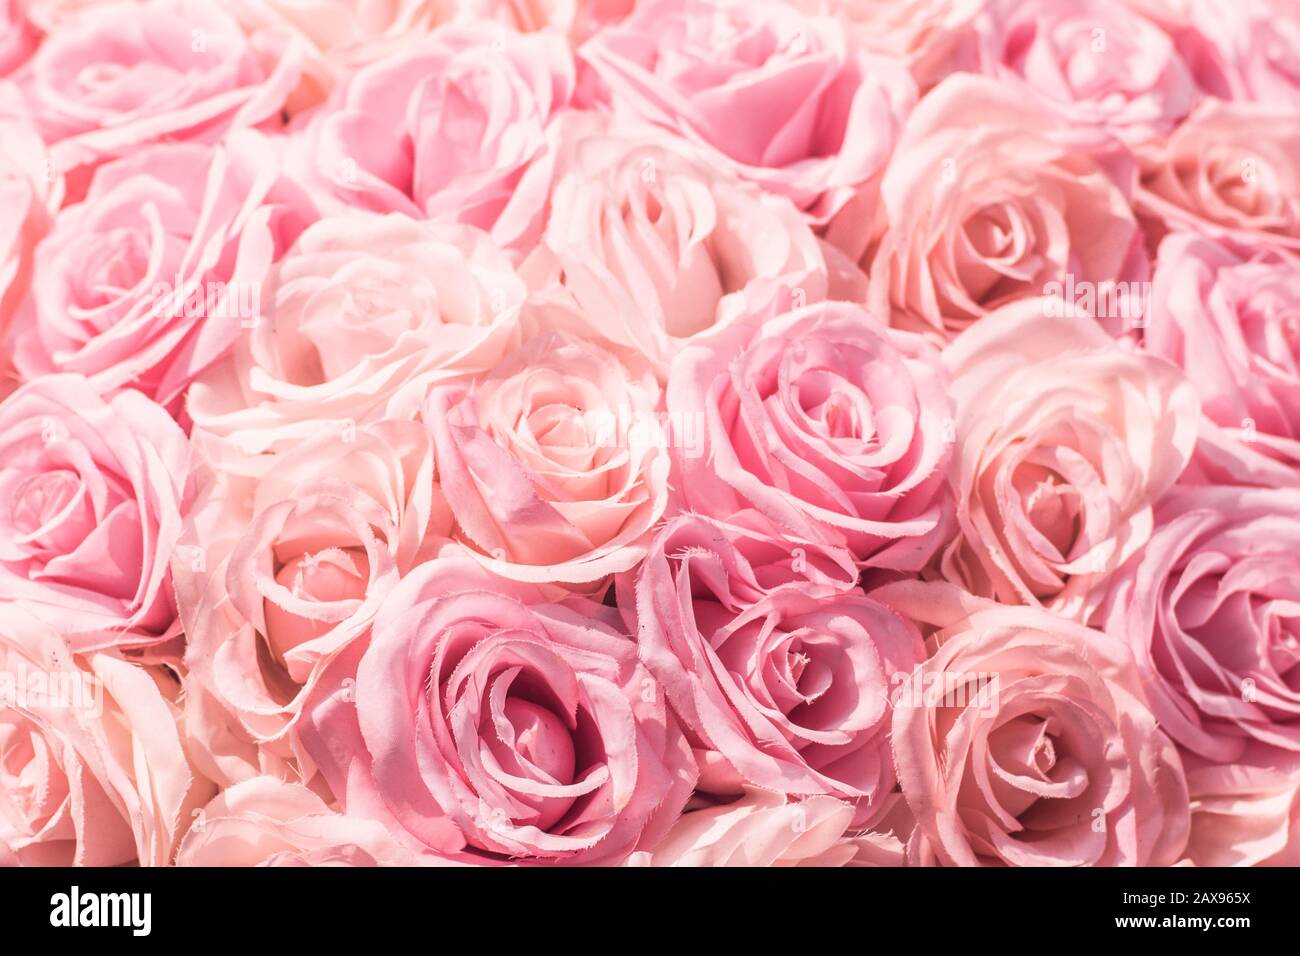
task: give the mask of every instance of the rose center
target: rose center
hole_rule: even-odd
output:
[[[370,565],[365,551],[360,548],[329,548],[319,552],[300,555],[285,563],[274,579],[291,593],[293,599],[283,606],[268,598],[264,603],[268,645],[280,663],[293,648],[326,634],[347,616],[348,607],[338,607],[345,602],[359,602],[365,598],[370,576]]]

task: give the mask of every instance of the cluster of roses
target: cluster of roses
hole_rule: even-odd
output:
[[[1300,8],[1279,0],[0,0],[0,862],[30,864],[1197,865],[1300,863]]]

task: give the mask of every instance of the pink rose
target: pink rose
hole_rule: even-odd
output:
[[[269,267],[316,213],[304,195],[281,177],[273,143],[255,132],[243,130],[215,149],[188,143],[154,146],[100,168],[83,202],[63,210],[35,255],[31,296],[15,322],[12,343],[17,367],[28,378],[56,371],[81,373],[103,394],[129,386],[172,408],[195,376],[223,356],[246,326],[260,316],[259,291]]]
[[[1139,230],[1127,198],[1095,160],[1061,142],[1069,128],[1015,89],[988,78],[961,74],[949,78],[927,95],[910,118],[883,179],[882,192],[884,231],[871,251],[869,305],[893,324],[947,339],[1006,302],[1043,294],[1051,283],[1069,282],[1124,293],[1147,275],[1147,264]]]
[[[1254,768],[1233,768],[1233,774],[1224,773],[1218,784],[1222,792],[1197,796],[1186,855],[1195,865],[1210,867],[1243,866],[1300,866],[1300,782],[1294,774],[1284,775]]]
[[[39,46],[41,35],[31,21],[27,8],[29,0],[0,0],[0,77],[7,75],[23,64]]]
[[[1284,113],[1248,103],[1227,103],[1209,98],[1164,141],[1141,150],[1142,171],[1136,201],[1140,212],[1154,220],[1150,230],[1156,238],[1164,230],[1188,230],[1248,248],[1265,247],[1300,252],[1300,113]]]
[[[523,35],[477,24],[440,28],[408,52],[380,61],[355,73],[303,130],[299,150],[323,196],[343,206],[472,225],[490,232],[500,246],[525,251],[534,244],[542,226],[555,151],[551,139],[553,121],[572,98],[575,81],[572,55],[563,40],[549,35]]]
[[[748,510],[717,520],[696,514],[681,514],[666,520],[649,543],[645,559],[635,568],[616,576],[617,603],[630,632],[638,632],[637,619],[644,612],[662,618],[676,613],[670,606],[680,596],[694,593],[697,585],[712,588],[733,613],[753,605],[773,590],[793,584],[841,592],[852,590],[858,582],[858,570],[851,554],[846,549],[790,540],[758,512]]]
[[[925,655],[920,635],[912,626],[863,594],[789,576],[790,584],[763,592],[743,556],[723,547],[711,552],[691,546],[687,529],[668,527],[680,548],[671,558],[666,543],[658,544],[635,579],[635,618],[638,651],[701,752],[701,790],[735,794],[745,783],[788,795],[827,794],[853,802],[858,825],[880,816],[895,781],[888,739],[890,682],[896,672],[909,672]],[[623,614],[632,615],[627,599],[629,589],[623,591]]]
[[[649,531],[666,510],[669,430],[658,413],[661,391],[649,367],[633,354],[618,354],[562,332],[541,334],[475,383],[440,386],[430,393],[422,414],[432,439],[439,480],[457,525],[456,536],[496,574],[522,581],[591,585],[609,574],[628,570],[643,556]]]
[[[916,99],[915,85],[899,62],[850,49],[836,20],[808,17],[774,0],[652,0],[638,4],[630,17],[597,33],[579,52],[610,90],[615,107],[668,129],[696,143],[769,191],[789,198],[818,224],[824,224],[869,185],[885,164],[903,118]]]
[[[1022,88],[1061,116],[1062,121],[1128,142],[1143,142],[1168,133],[1200,97],[1192,76],[1166,33],[1141,15],[1112,0],[996,0],[980,19],[982,72]]]
[[[191,450],[184,434],[166,412],[138,392],[127,390],[103,400],[79,375],[49,375],[25,385],[0,404],[0,499],[6,503],[0,514],[0,591],[6,601],[20,604],[64,634],[75,653],[102,648],[142,648],[160,644],[178,633],[168,563],[181,531],[182,508],[187,506]]]
[[[75,658],[57,634],[15,608],[6,607],[0,625],[0,791],[5,811],[0,817],[0,865],[67,866],[168,865],[194,809],[211,795],[211,786],[193,775],[176,722],[180,684],[168,668],[141,668],[102,652]]]
[[[31,279],[32,260],[36,245],[49,229],[52,216],[62,202],[63,183],[34,129],[24,122],[0,118],[0,208],[5,212],[0,217],[0,343],[4,343],[11,320],[27,293]]]
[[[1116,575],[1102,616],[1107,632],[1130,645],[1151,709],[1167,734],[1186,750],[1216,767],[1203,771],[1188,760],[1188,775],[1194,796],[1217,781],[1231,781],[1243,764],[1269,770],[1282,778],[1300,771],[1300,660],[1295,649],[1300,638],[1300,612],[1295,599],[1295,582],[1300,571],[1300,502],[1294,490],[1204,486],[1175,488],[1157,508],[1157,529],[1145,547]]]
[[[319,105],[351,71],[363,65],[401,53],[406,44],[454,17],[458,0],[226,0],[228,8],[250,37],[250,43],[268,60],[293,55],[302,58],[302,80],[285,105],[291,116]]]
[[[648,356],[662,375],[679,349],[735,322],[745,313],[797,288],[805,301],[819,301],[827,296],[827,268],[818,244],[799,212],[786,199],[768,195],[660,139],[623,137],[592,132],[575,134],[574,155],[555,187],[549,221],[539,251],[529,266],[559,273],[593,332]]]
[[[1300,112],[1300,77],[1294,68],[1300,53],[1300,13],[1290,0],[1184,0],[1183,7],[1172,30],[1184,55],[1194,67],[1198,83],[1212,95],[1224,99],[1258,102],[1286,112]]]
[[[617,864],[641,844],[652,845],[680,814],[697,776],[689,749],[656,684],[636,658],[636,645],[612,626],[617,614],[582,598],[547,604],[536,587],[497,579],[470,560],[452,557],[424,564],[406,577],[383,605],[355,675],[323,686],[300,735],[349,814],[378,819],[418,850],[465,854],[479,862],[512,858],[535,862]]]
[[[328,218],[312,225],[268,277],[260,294],[262,315],[240,339],[232,355],[199,379],[190,391],[188,409],[198,431],[246,456],[278,451],[319,432],[322,422],[342,428],[384,419],[387,405],[404,388],[409,388],[417,405],[431,381],[483,372],[495,365],[517,341],[517,322],[526,287],[487,236],[471,227],[415,221],[397,213],[386,216],[355,213]]]
[[[116,5],[124,2],[143,3],[147,0],[24,0],[27,10],[28,19],[42,31],[47,34],[67,26],[92,8]]]
[[[168,139],[214,143],[230,130],[254,126],[276,118],[299,75],[299,57],[288,54],[277,62],[263,63],[257,58],[235,20],[219,5],[192,0],[153,0],[144,4],[98,5],[64,24],[46,39],[34,57],[14,75],[31,114],[60,169],[78,169],[138,150],[142,146]]]
[[[1153,526],[1152,503],[1175,482],[1193,453],[1199,410],[1194,389],[1172,365],[1118,344],[1087,316],[1071,314],[1059,300],[1037,299],[1011,304],[968,329],[944,350],[956,406],[956,466],[954,478],[961,535],[944,551],[942,575],[976,594],[1008,604],[1046,605],[1064,615],[1087,621],[1110,574],[1148,540]]]
[[[572,43],[580,43],[604,25],[620,20],[630,14],[635,5],[634,0],[459,0],[460,16],[465,19],[488,19],[503,23],[521,32],[549,31],[568,36]]]
[[[248,739],[282,760],[295,758],[290,735],[306,700],[328,664],[350,644],[365,635],[383,600],[402,575],[437,552],[450,530],[450,516],[434,481],[427,439],[419,423],[389,421],[339,432],[325,431],[278,456],[259,478],[224,475],[209,483],[192,511],[175,566],[182,618],[188,639],[187,662],[192,683],[200,685],[231,721],[212,709],[191,717],[191,733],[215,753],[227,748],[220,739],[233,733]],[[258,770],[268,768],[256,757]],[[243,771],[224,771],[238,778]]]
[[[762,321],[742,323],[714,340],[682,351],[673,366],[666,399],[670,422],[701,436],[698,447],[681,442],[674,449],[674,498],[681,508],[723,518],[749,507],[761,512],[789,537],[848,548],[868,567],[919,570],[951,532],[951,501],[946,485],[951,410],[938,354],[919,337],[880,326],[866,310],[847,303],[823,303]]]
[[[921,90],[928,90],[953,71],[973,69],[975,55],[972,22],[989,0],[804,0],[795,0],[794,5],[807,12],[837,17],[847,28],[853,43],[885,56],[900,58],[906,63]]]
[[[320,797],[301,784],[284,782],[271,777],[255,777],[225,789],[197,814],[178,851],[175,865],[215,867],[282,866],[410,866],[412,856],[377,822],[346,817],[330,809]]]
[[[781,794],[750,787],[738,801],[685,813],[657,845],[630,858],[626,865],[653,867],[732,867],[843,866],[853,859],[858,849],[842,837],[853,818],[853,808],[848,804],[827,796],[812,796],[796,802]]]
[[[1300,265],[1293,259],[1265,251],[1247,254],[1195,235],[1173,234],[1165,238],[1159,251],[1144,339],[1146,350],[1179,366],[1199,393],[1205,418],[1197,451],[1196,470],[1219,482],[1273,486],[1300,485]]]
[[[902,791],[918,822],[908,853],[912,862],[953,866],[1008,865],[1165,866],[1180,860],[1187,837],[1189,813],[1187,789],[1177,751],[1161,731],[1143,699],[1134,667],[1123,643],[1037,608],[1003,607],[940,583],[901,582],[876,591],[874,596],[936,631],[929,641],[938,648],[900,687],[893,713],[892,739]]]

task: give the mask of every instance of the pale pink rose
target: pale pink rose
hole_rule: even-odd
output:
[[[975,41],[972,22],[989,0],[830,0],[795,0],[794,5],[806,11],[838,18],[848,29],[852,42],[883,55],[901,58],[907,65],[921,90],[928,90],[951,72],[974,69]]]
[[[564,40],[551,35],[521,34],[481,24],[444,26],[398,55],[360,69],[341,86],[328,104],[310,118],[296,141],[310,181],[327,201],[348,207],[472,225],[490,232],[500,246],[526,252],[535,242],[542,227],[555,152],[552,135],[555,120],[572,98],[575,82],[573,58]]]
[[[1172,365],[1117,343],[1086,315],[1071,314],[1060,300],[1036,299],[1011,304],[971,327],[944,350],[956,406],[956,463],[954,478],[961,535],[943,552],[942,575],[977,594],[1008,604],[1043,605],[1084,621],[1097,605],[1110,574],[1148,540],[1153,526],[1152,504],[1182,473],[1195,445],[1199,408],[1194,389]]]
[[[1287,113],[1248,103],[1230,103],[1208,98],[1164,141],[1140,150],[1141,176],[1135,200],[1141,213],[1152,220],[1148,231],[1157,239],[1166,230],[1189,230],[1251,249],[1266,247],[1297,253],[1300,249],[1300,113]]]
[[[1238,253],[1224,245],[1193,235],[1173,233],[1160,244],[1144,341],[1146,350],[1181,367],[1199,394],[1205,418],[1196,452],[1195,471],[1218,483],[1300,486],[1300,264],[1293,258],[1264,251]]]
[[[148,0],[24,0],[27,10],[28,19],[43,32],[48,34],[67,26],[93,8],[117,5],[123,2],[144,3]]]
[[[1214,782],[1219,792],[1201,795],[1194,801],[1190,836],[1187,849],[1188,858],[1198,866],[1216,867],[1239,866],[1279,866],[1294,867],[1300,865],[1300,781],[1294,773],[1284,776],[1266,769],[1219,767],[1221,779]],[[1188,775],[1192,782],[1198,776],[1193,772]]]
[[[488,19],[507,25],[522,32],[548,31],[568,36],[572,43],[581,43],[603,26],[622,19],[632,12],[636,0],[458,0],[459,16],[463,19]]]
[[[1210,94],[1223,99],[1258,102],[1289,113],[1300,112],[1300,74],[1295,66],[1300,59],[1300,12],[1292,0],[1180,0],[1169,27],[1183,55],[1193,68],[1198,83]]]
[[[639,3],[629,18],[599,31],[579,52],[608,88],[615,108],[673,131],[699,145],[766,190],[787,197],[821,226],[863,191],[873,192],[903,120],[916,98],[915,85],[900,61],[851,48],[839,22],[825,17],[809,17],[776,0],[651,0]]]
[[[291,54],[302,57],[302,78],[284,106],[291,117],[320,105],[356,68],[402,53],[407,45],[455,17],[460,6],[458,0],[227,0],[226,6],[248,34],[251,45],[262,58],[274,61]]]
[[[41,34],[32,22],[28,8],[29,0],[0,0],[0,77],[7,75],[23,64],[39,46]]]
[[[188,409],[203,442],[209,435],[247,456],[280,451],[319,432],[323,423],[337,430],[386,418],[386,405],[405,387],[413,391],[417,405],[429,383],[445,378],[477,374],[495,365],[517,342],[518,315],[527,290],[503,253],[481,232],[471,227],[411,220],[402,214],[378,215],[352,213],[328,218],[312,225],[270,273],[260,293],[262,315],[241,337],[232,355],[198,379],[189,393]]]
[[[22,386],[0,405],[0,541],[0,591],[5,601],[18,603],[59,630],[77,653],[100,648],[142,648],[159,645],[178,633],[168,562],[181,532],[182,510],[189,500],[190,447],[183,432],[165,411],[137,392],[126,390],[104,400],[79,375],[48,375]]]
[[[667,835],[653,847],[636,853],[624,865],[650,867],[737,867],[842,866],[854,859],[857,847],[841,838],[854,817],[852,805],[828,796],[812,796],[796,802],[781,794],[750,787],[734,802],[688,812],[679,818]]]
[[[1189,798],[1177,750],[1161,731],[1144,701],[1134,665],[1122,642],[1037,608],[1000,606],[943,583],[900,582],[875,591],[872,595],[935,631],[929,640],[938,650],[899,686],[893,713],[892,739],[902,791],[918,822],[908,851],[911,862],[955,866],[1006,865],[1163,866],[1181,859],[1188,832]]]
[[[168,668],[141,668],[103,652],[75,658],[59,635],[15,608],[5,607],[0,618],[0,809],[0,857],[23,865],[64,866],[168,865],[195,808],[211,795],[212,787],[193,773],[177,723],[180,683]]]
[[[648,365],[633,353],[617,353],[565,333],[551,332],[538,336],[475,383],[440,386],[431,392],[421,414],[433,442],[439,481],[456,522],[456,537],[496,574],[522,581],[585,585],[630,568],[644,555],[649,532],[667,508],[669,457],[665,446],[673,434],[659,413],[661,390]]]
[[[229,131],[277,120],[285,99],[298,80],[300,58],[289,51],[279,61],[261,62],[236,22],[220,5],[196,0],[152,0],[146,4],[128,3],[97,5],[64,24],[46,39],[34,57],[13,76],[24,96],[27,108],[61,170],[79,169],[138,150],[141,146],[166,140],[215,142]]]
[[[1127,142],[1143,142],[1167,134],[1201,97],[1194,80],[1169,36],[1152,22],[1113,0],[995,0],[979,20],[981,72],[1020,88],[1060,115],[1063,122]]]
[[[617,612],[581,598],[548,604],[537,587],[498,579],[464,556],[425,563],[405,578],[384,604],[354,674],[324,683],[299,734],[348,814],[380,820],[413,847],[484,862],[620,863],[641,844],[653,845],[679,815],[695,783],[696,769],[689,748],[652,677],[637,660],[635,643],[614,628]]]
[[[799,212],[785,198],[768,195],[661,137],[611,135],[598,130],[576,133],[551,199],[551,211],[540,249],[524,269],[557,272],[592,332],[647,355],[662,376],[681,347],[702,339],[779,296],[799,294],[805,302],[821,301],[828,293],[827,267],[817,241]]]
[[[195,676],[187,675],[182,711],[189,755],[197,772],[214,783],[219,791],[254,777],[269,776],[286,781],[299,781],[303,772],[290,748],[283,746],[260,746],[255,738],[243,728],[238,715],[234,714]],[[186,605],[182,599],[181,604],[183,621]]]
[[[35,255],[30,296],[15,321],[11,344],[18,369],[28,378],[57,371],[79,373],[104,395],[124,386],[140,390],[168,408],[176,407],[191,379],[228,352],[244,327],[259,318],[261,285],[272,263],[289,246],[316,212],[303,193],[282,177],[273,142],[253,131],[240,131],[216,148],[184,143],[157,145],[99,168],[84,201],[60,212]]]
[[[871,249],[869,305],[893,324],[947,339],[1006,302],[1043,294],[1048,284],[1067,282],[1123,291],[1147,277],[1148,268],[1140,232],[1125,194],[1093,158],[1060,142],[1070,129],[1016,88],[987,78],[960,73],[944,81],[923,100],[909,120],[882,182],[883,234]]]
[[[890,682],[897,672],[909,672],[925,656],[920,634],[908,623],[858,591],[845,591],[843,583],[825,584],[823,574],[768,565],[763,582],[742,550],[747,542],[737,536],[737,547],[691,543],[704,529],[680,522],[669,525],[638,573],[634,585],[620,588],[620,608],[634,625],[640,657],[657,679],[700,753],[701,790],[736,794],[746,784],[793,795],[826,794],[853,802],[859,825],[880,815],[895,781],[888,739]],[[791,583],[772,586],[773,574]]]
[[[244,781],[221,792],[197,814],[178,851],[176,861],[177,866],[232,867],[265,866],[400,866],[414,863],[413,856],[378,822],[347,817],[331,810],[319,796],[303,785],[263,776]]]
[[[0,118],[0,211],[0,295],[0,349],[5,341],[10,322],[27,293],[31,279],[33,253],[38,242],[48,231],[53,214],[62,202],[63,183],[40,138],[30,125],[22,121]]]
[[[1300,611],[1294,582],[1300,577],[1300,496],[1293,490],[1203,486],[1174,488],[1156,509],[1157,528],[1145,548],[1117,573],[1100,618],[1110,636],[1129,643],[1154,716],[1173,741],[1210,764],[1221,765],[1224,780],[1246,765],[1293,778],[1300,769]],[[1189,761],[1193,797],[1200,794]]]
[[[948,538],[952,529],[952,500],[945,481],[951,442],[951,409],[938,353],[918,336],[883,327],[861,307],[845,303],[823,303],[764,320],[743,322],[707,343],[683,350],[673,365],[667,396],[668,418],[681,433],[687,426],[702,439],[693,445],[678,441],[674,448],[674,502],[684,509],[724,518],[748,507],[761,512],[790,538],[847,547],[867,567],[919,570]]]
[[[193,715],[190,730],[219,764],[222,753],[238,757],[238,739],[246,738],[274,757],[287,762],[297,757],[290,734],[313,687],[328,664],[352,643],[365,635],[376,612],[402,575],[437,552],[450,531],[450,516],[435,483],[427,438],[419,423],[389,421],[338,432],[326,430],[276,458],[261,477],[219,476],[208,484],[191,514],[174,566],[191,683],[200,685],[216,707]],[[264,771],[276,766],[260,757],[246,759],[246,766]],[[227,765],[222,775],[245,776]]]

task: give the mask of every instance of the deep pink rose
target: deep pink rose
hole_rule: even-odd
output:
[[[182,510],[190,500],[190,447],[183,432],[165,411],[134,390],[121,391],[107,400],[99,397],[84,378],[68,374],[45,376],[21,387],[0,405],[0,545],[0,592],[4,600],[19,603],[63,633],[75,652],[104,648],[141,648],[162,643],[179,633],[168,564],[181,533]]]
[[[630,632],[638,632],[639,600],[653,602],[658,617],[671,613],[669,607],[680,596],[693,594],[697,583],[713,589],[727,607],[736,612],[747,608],[775,589],[792,584],[842,592],[850,591],[858,581],[858,570],[851,554],[842,548],[792,540],[756,511],[748,510],[716,520],[697,514],[680,514],[664,522],[648,546],[645,559],[633,569],[616,576],[617,603]]]
[[[1133,662],[1122,642],[1039,609],[1004,607],[942,583],[900,582],[874,592],[874,596],[935,631],[929,639],[937,651],[900,686],[893,711],[892,739],[902,791],[918,822],[908,853],[911,862],[955,866],[1006,865],[1165,866],[1180,860],[1188,835],[1189,795],[1177,751],[1146,706]]]
[[[1010,304],[969,328],[944,350],[956,406],[956,466],[954,472],[960,535],[942,555],[943,576],[972,592],[1008,604],[1043,605],[1084,622],[1099,601],[1109,575],[1151,536],[1153,503],[1181,475],[1195,445],[1199,411],[1194,389],[1173,365],[1117,343],[1086,315],[1071,314],[1059,300],[1037,299]]]
[[[915,85],[899,61],[858,51],[849,44],[839,23],[829,18],[809,17],[775,0],[654,0],[638,3],[630,17],[597,33],[579,52],[609,89],[615,108],[669,129],[704,147],[743,176],[788,199],[822,225],[864,190],[871,191],[916,95]]]
[[[1300,486],[1300,261],[1263,250],[1249,255],[1200,236],[1179,233],[1168,236],[1160,246],[1145,330],[1145,349],[1181,367],[1200,396],[1204,417],[1193,470],[1217,482],[1271,486]]]
[[[29,0],[0,0],[0,77],[7,75],[23,64],[38,47],[41,37],[40,33],[31,21],[27,7]]]
[[[222,739],[241,736],[282,762],[296,758],[290,734],[311,691],[330,662],[366,633],[386,594],[396,586],[400,576],[437,552],[450,531],[450,516],[435,483],[427,438],[418,422],[389,421],[335,431],[328,429],[275,458],[267,471],[252,478],[223,472],[207,482],[190,514],[174,567],[180,610],[188,640],[187,661],[192,686],[201,686],[217,709],[202,708],[188,719],[192,736],[215,754],[227,748]],[[260,756],[244,761],[250,769],[272,771],[276,766]],[[240,779],[248,773],[227,767],[222,774]]]
[[[533,245],[542,226],[555,151],[551,138],[554,121],[572,98],[575,82],[573,58],[563,39],[543,34],[521,34],[480,24],[442,27],[406,51],[357,71],[341,86],[331,101],[309,121],[299,140],[299,151],[322,195],[343,206],[472,225],[490,232],[499,245],[524,252]]]
[[[1178,54],[1170,37],[1154,23],[1114,0],[995,0],[979,20],[982,72],[1016,86],[1057,112],[1065,123],[1130,142],[1143,142],[1168,133],[1201,96],[1189,69]]]
[[[319,796],[303,785],[263,776],[250,779],[226,788],[197,814],[177,853],[176,866],[233,867],[266,866],[410,866],[414,858],[379,822],[346,817],[330,809]]]
[[[421,413],[433,443],[439,481],[457,525],[456,537],[497,574],[521,581],[590,585],[636,564],[644,554],[648,534],[667,506],[670,432],[658,414],[661,390],[648,364],[633,353],[615,352],[559,331],[542,334],[474,383],[441,386],[432,391]]]
[[[847,547],[867,566],[917,571],[947,539],[952,529],[951,499],[945,481],[951,441],[951,410],[937,353],[918,336],[885,328],[860,306],[826,302],[764,320],[743,322],[715,339],[682,351],[673,364],[666,401],[670,420],[679,432],[700,435],[698,443],[674,443],[674,499],[681,508],[723,518],[749,507],[760,511],[790,538]]]
[[[0,607],[0,796],[0,865],[59,866],[170,865],[177,844],[197,807],[212,795],[212,785],[195,774],[187,758],[184,737],[178,726],[180,683],[169,668],[137,666],[109,653],[95,653],[74,657],[59,635],[16,608]]]
[[[868,254],[871,285],[867,302],[892,324],[947,339],[1006,302],[1044,294],[1053,282],[1127,293],[1148,275],[1148,264],[1129,199],[1095,159],[1063,142],[1072,128],[1017,88],[983,77],[957,73],[928,94],[909,119],[884,176],[882,188],[883,232]]]
[[[1209,94],[1223,99],[1258,102],[1286,112],[1300,112],[1300,74],[1295,67],[1300,55],[1300,11],[1291,0],[1180,0],[1168,26],[1183,54],[1195,71],[1196,80]]]
[[[13,76],[60,170],[81,169],[161,141],[215,142],[229,131],[276,121],[286,97],[298,81],[301,58],[291,49],[280,59],[263,63],[234,19],[221,5],[195,0],[153,0],[147,3],[99,4],[63,24],[47,38],[33,58]]]
[[[1300,618],[1296,584],[1300,576],[1300,498],[1294,490],[1203,486],[1176,488],[1164,497],[1157,511],[1158,526],[1145,548],[1117,573],[1101,618],[1109,634],[1130,646],[1152,710],[1165,732],[1186,750],[1214,767],[1203,770],[1189,759],[1188,776],[1194,796],[1232,779],[1242,765],[1272,771],[1282,780],[1300,770]]]
[[[17,368],[28,378],[55,371],[79,372],[103,393],[130,386],[173,408],[193,378],[224,355],[246,327],[261,316],[260,287],[273,261],[290,245],[316,212],[303,193],[283,178],[273,142],[254,131],[240,131],[216,148],[184,143],[153,146],[99,168],[84,201],[61,211],[35,256],[30,297],[15,321],[12,343]]]
[[[911,670],[925,655],[920,636],[913,627],[879,604],[831,579],[806,556],[798,568],[779,564],[757,568],[749,561],[750,542],[731,531],[737,542],[708,542],[706,525],[685,518],[667,526],[633,583],[620,587],[620,607],[635,625],[639,654],[664,690],[700,753],[702,790],[735,794],[745,783],[790,795],[829,794],[852,802],[859,825],[880,815],[895,781],[888,740],[889,696],[893,675]],[[713,533],[724,536],[729,530],[719,524]]]
[[[454,556],[424,564],[407,576],[384,604],[354,675],[323,684],[300,734],[349,815],[379,819],[417,851],[465,854],[479,862],[512,858],[528,862],[617,864],[641,844],[653,845],[680,814],[697,774],[690,750],[655,681],[637,659],[635,643],[614,628],[617,613],[580,597],[549,604],[537,587],[496,578],[472,561]]]
[[[1228,103],[1208,98],[1165,141],[1152,144],[1140,150],[1141,176],[1135,199],[1139,209],[1150,221],[1148,232],[1156,239],[1167,230],[1189,230],[1250,249],[1271,248],[1295,253],[1300,250],[1300,113],[1288,113],[1251,103]]]

